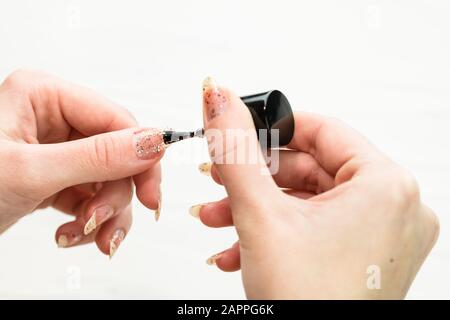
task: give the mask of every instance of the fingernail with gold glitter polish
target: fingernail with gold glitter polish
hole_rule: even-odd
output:
[[[200,164],[198,168],[200,172],[201,173],[207,176],[211,176],[211,172],[212,164],[211,162],[207,162]]]
[[[219,116],[224,112],[225,112],[228,106],[228,96],[217,84],[211,77],[207,77],[203,83],[203,104],[206,116],[206,120],[210,121]]]
[[[163,131],[157,129],[151,128],[149,129],[142,129],[134,133],[133,142],[136,155],[140,159],[146,160],[154,158],[158,156],[167,146],[164,142]]]
[[[216,261],[222,257],[222,254],[220,253],[218,254],[216,254],[207,259],[206,263],[209,265],[216,265]]]
[[[59,248],[64,248],[72,246],[81,241],[83,235],[71,233],[60,234],[57,240],[57,244]]]
[[[192,206],[191,206],[189,210],[190,215],[198,219],[200,219],[200,212],[202,208],[205,205],[201,204],[196,205]]]
[[[117,229],[113,234],[110,240],[109,256],[111,260],[112,256],[113,257],[121,243],[124,240],[125,236],[125,231],[122,229]]]
[[[160,189],[159,191],[158,206],[156,210],[155,211],[155,221],[157,222],[159,220],[161,211],[162,199],[162,194]]]
[[[99,207],[95,209],[92,215],[88,221],[86,223],[84,229],[84,234],[87,235],[94,231],[97,227],[108,219],[113,215],[114,211],[112,207],[108,205],[104,205]]]

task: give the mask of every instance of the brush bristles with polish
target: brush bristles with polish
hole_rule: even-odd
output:
[[[197,137],[201,138],[204,137],[204,129],[199,129],[195,131],[190,131],[186,132],[180,131],[167,130],[163,132],[163,138],[164,142],[166,145],[174,143],[180,141],[192,138]]]

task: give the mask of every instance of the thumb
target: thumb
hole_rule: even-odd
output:
[[[38,185],[42,186],[44,192],[51,194],[68,187],[75,185],[92,182],[99,182],[115,180],[135,175],[148,169],[163,157],[165,146],[161,130],[155,129],[143,129],[135,128],[111,132],[62,143],[52,144],[28,145],[33,161],[31,165],[32,170],[31,174],[40,181]]]
[[[211,158],[226,189],[232,204],[249,204],[254,205],[261,202],[261,195],[267,195],[278,189],[270,174],[262,153],[257,136],[251,114],[240,98],[230,91],[217,85],[211,78],[206,78],[203,84],[203,107],[205,134],[208,140],[209,149]]]

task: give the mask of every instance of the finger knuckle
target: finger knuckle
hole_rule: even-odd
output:
[[[47,82],[44,80],[49,80],[53,78],[50,75],[38,70],[26,69],[22,68],[16,70],[6,77],[2,85],[10,90],[17,91],[25,91],[38,82],[38,79],[43,82]]]
[[[415,178],[410,172],[404,169],[403,168],[400,172],[399,177],[399,192],[402,197],[410,201],[418,201],[420,198],[420,191],[419,186],[416,179]]]
[[[310,170],[308,174],[305,175],[304,181],[305,185],[318,185],[319,181],[319,176],[321,171],[321,167],[314,161],[311,159],[307,159],[306,162],[306,166],[309,166]]]
[[[9,86],[14,87],[21,85],[26,81],[35,76],[35,71],[34,71],[30,69],[18,69],[13,72],[4,80],[4,84]]]
[[[107,170],[113,166],[117,158],[120,157],[120,149],[117,140],[111,135],[103,135],[94,137],[92,145],[92,151],[90,151],[91,159],[92,162],[95,167],[99,167]]]
[[[420,200],[420,191],[419,186],[416,180],[412,174],[408,170],[401,168],[396,167],[392,173],[392,177],[394,177],[394,182],[391,181],[391,186],[390,195],[393,201],[399,205],[403,207],[408,207],[412,205],[416,205]]]

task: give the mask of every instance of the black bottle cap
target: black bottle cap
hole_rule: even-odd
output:
[[[271,147],[286,146],[292,139],[294,132],[294,119],[292,109],[288,100],[283,93],[277,90],[273,90],[267,92],[241,97],[242,101],[244,102],[251,112],[257,133],[259,139],[260,129],[267,130],[267,146]],[[272,145],[270,138],[272,134],[272,130],[278,130],[279,140],[279,145],[277,146]]]

